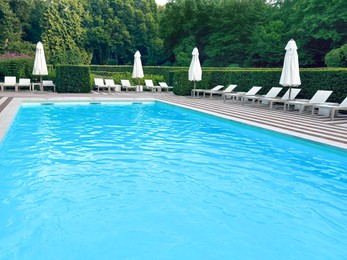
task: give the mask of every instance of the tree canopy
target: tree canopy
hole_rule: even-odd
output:
[[[144,65],[166,65],[188,66],[193,48],[198,46],[202,66],[277,67],[282,65],[285,45],[292,37],[296,40],[299,50],[300,65],[307,67],[319,67],[331,64],[345,64],[345,46],[347,42],[347,2],[343,0],[272,0],[172,0],[163,7],[158,7],[154,0],[0,0],[0,53],[11,52],[19,52],[33,55],[36,43],[41,40],[45,47],[49,63],[54,64],[62,63],[101,64],[131,64],[136,50],[140,50]]]

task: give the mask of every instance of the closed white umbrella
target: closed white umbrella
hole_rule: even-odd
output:
[[[199,59],[199,53],[197,48],[196,47],[193,49],[192,56],[192,60],[189,69],[189,73],[188,78],[190,81],[194,81],[194,88],[195,90],[196,82],[197,81],[201,81],[202,77],[202,71]]]
[[[32,74],[35,75],[40,76],[40,82],[42,85],[42,76],[47,75],[48,75],[48,73],[45,56],[43,46],[43,45],[40,41],[37,43],[36,50],[34,65]]]
[[[132,78],[137,78],[138,80],[138,86],[137,90],[140,91],[140,78],[143,78],[144,76],[143,67],[142,69],[141,55],[139,51],[136,51],[134,57],[134,64],[133,69]]]
[[[285,48],[286,51],[284,61],[282,72],[279,84],[286,87],[289,87],[289,101],[291,98],[291,87],[297,87],[302,84],[301,83],[299,69],[299,63],[297,50],[297,46],[294,40],[292,38],[287,44]]]

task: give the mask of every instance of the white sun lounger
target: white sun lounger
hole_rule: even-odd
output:
[[[56,92],[55,87],[55,85],[52,80],[43,80],[42,83],[42,89],[41,91],[45,90],[44,89],[44,87],[52,87],[53,92]]]
[[[173,90],[173,87],[172,86],[168,86],[166,82],[159,82],[159,86],[163,89],[162,90],[170,91],[168,90]]]
[[[153,92],[155,91],[160,92],[161,92],[162,89],[161,86],[154,86],[153,80],[145,80],[145,84],[146,88],[147,88]]]
[[[121,87],[126,89],[127,92],[129,89],[133,89],[136,90],[137,88],[137,86],[133,86],[131,85],[129,80],[121,80]]]
[[[94,84],[97,89],[97,90],[99,93],[100,89],[104,88],[109,89],[109,87],[104,83],[104,79],[100,78],[94,78]]]
[[[327,110],[328,112],[328,117],[329,115],[332,121],[333,121],[337,115],[337,112],[340,111],[347,111],[347,97],[339,104],[328,104],[314,105],[312,109],[312,116],[314,116],[317,108],[318,112],[318,115],[320,110],[325,111]]]
[[[108,88],[108,92],[111,92],[112,88],[115,92],[119,92],[121,91],[121,87],[122,86],[115,84],[113,79],[105,79],[105,84]]]
[[[300,114],[304,111],[306,107],[311,107],[311,108],[316,105],[319,105],[324,104],[329,97],[332,93],[334,91],[318,90],[311,99],[307,101],[303,100],[286,101],[284,104],[284,111],[286,111],[290,106],[294,106],[299,107],[299,112]]]
[[[1,91],[3,91],[7,88],[5,87],[14,87],[15,91],[18,91],[18,89],[16,81],[16,77],[14,76],[5,76],[4,79],[4,83],[1,83]]]
[[[21,78],[20,77],[19,82],[17,85],[17,89],[19,89],[21,87],[28,87],[31,92],[31,80],[28,78]]]
[[[226,89],[221,91],[222,90],[205,90],[203,93],[203,95],[204,99],[206,94],[210,94],[210,98],[212,98],[212,95],[222,95],[222,96],[226,94],[227,93],[232,93],[233,91],[237,86],[238,85],[230,84]]]
[[[284,95],[280,98],[266,98],[266,97],[259,99],[258,104],[259,107],[260,105],[260,103],[265,104],[269,104],[269,109],[272,109],[274,104],[280,103],[283,104],[287,101],[290,100],[295,100],[296,97],[301,90],[301,89],[296,88],[292,88],[291,90],[288,89]],[[291,96],[289,99],[289,91]]]
[[[199,93],[205,93],[203,92],[208,90],[206,89],[194,89],[191,91],[191,95],[194,97],[199,96]],[[218,85],[209,90],[212,91],[217,91],[222,89],[223,87],[224,89],[224,85]]]
[[[251,100],[252,102],[252,106],[254,106],[255,101],[258,101],[258,107],[259,105],[259,100],[262,98],[273,98],[277,97],[277,96],[282,89],[282,87],[272,87],[268,92],[268,93],[262,96],[260,95],[249,96],[247,95],[241,97],[242,103],[242,105],[244,105],[244,101],[247,100]]]
[[[244,92],[228,93],[224,95],[224,103],[228,97],[229,98],[232,100],[235,100],[244,96],[255,96],[258,91],[263,87],[260,86],[253,86],[251,89],[246,92]]]

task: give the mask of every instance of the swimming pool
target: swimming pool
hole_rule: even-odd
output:
[[[37,104],[26,104],[22,106],[0,147],[0,258],[37,259],[97,259],[101,258],[162,259],[343,259],[347,253],[347,152],[269,131],[256,128],[157,102],[129,103],[94,103],[41,105]]]

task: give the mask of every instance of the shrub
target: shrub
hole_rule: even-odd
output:
[[[56,65],[56,86],[57,92],[62,93],[89,93],[91,90],[91,84],[90,79],[91,79],[89,66],[75,65]]]
[[[3,81],[5,76],[16,76],[18,80],[18,78],[31,78],[31,80],[34,76],[32,75],[33,65],[33,60],[25,58],[16,58],[14,59],[8,59],[0,60],[0,80]]]
[[[93,74],[99,75],[103,75],[104,77],[112,75],[118,75],[112,73],[129,73],[130,77],[129,76],[126,78],[130,79],[133,68],[133,66],[129,65],[116,65],[118,66],[110,65],[91,65],[90,67]],[[187,69],[183,67],[161,66],[143,66],[145,77],[147,77],[147,75],[155,75],[160,76],[162,77],[161,81],[164,81],[171,85],[173,84],[172,79],[172,74],[169,74],[172,72],[178,70],[185,69]]]
[[[116,85],[117,84],[121,84],[121,80],[124,79],[128,79],[130,80],[132,76],[133,75],[129,72],[121,72],[119,73],[113,73],[112,77]]]
[[[347,67],[347,44],[344,45],[339,48],[335,49],[334,49],[327,53],[325,57],[325,64],[329,67]]]
[[[334,49],[332,50],[326,54],[325,59],[325,63],[327,66],[328,67],[340,67],[341,57],[339,49]]]

